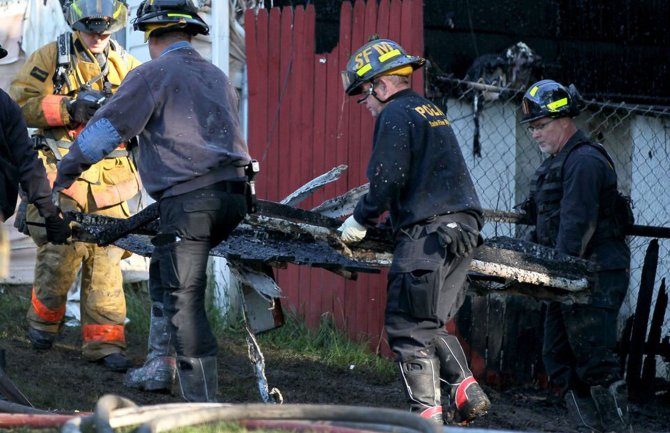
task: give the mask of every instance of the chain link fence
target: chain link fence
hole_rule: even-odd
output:
[[[514,211],[514,206],[527,198],[533,173],[546,156],[542,154],[524,125],[519,122],[521,117],[520,102],[523,94],[491,86],[470,86],[459,80],[453,80],[454,88],[462,89],[457,97],[448,97],[428,91],[428,96],[446,112],[456,133],[484,208],[499,211]],[[670,227],[670,108],[607,102],[586,101],[586,106],[575,120],[578,127],[605,146],[615,163],[620,191],[632,198],[636,225]],[[628,236],[632,255],[630,288],[620,312],[620,328],[635,313],[646,251],[652,237]],[[650,312],[653,312],[662,280],[670,275],[670,240],[660,238],[658,264]],[[488,222],[484,230],[484,236],[522,236],[527,227],[504,222]],[[667,340],[670,334],[670,314],[666,310],[661,329],[661,337]]]

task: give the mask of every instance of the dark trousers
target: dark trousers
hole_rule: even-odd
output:
[[[573,390],[580,395],[588,396],[590,387],[597,385],[607,385],[621,378],[621,366],[616,352],[617,336],[617,315],[628,288],[629,274],[627,270],[600,271],[596,276],[591,302],[587,304],[565,304],[553,302],[548,305],[545,322],[543,349],[543,359],[547,373],[552,384],[564,391]]]
[[[418,224],[404,230],[400,230],[396,237],[394,252],[394,260],[388,277],[387,302],[385,313],[385,326],[391,347],[401,363],[417,358],[435,357],[434,339],[446,335],[445,324],[459,309],[464,299],[464,285],[472,256],[461,258],[450,254],[439,242],[436,227],[451,221],[464,222],[477,228],[476,219],[466,214],[454,214],[440,217],[436,220],[425,224]]]
[[[246,200],[244,194],[229,194],[219,183],[212,186],[177,196],[165,198],[160,201],[160,233],[155,239],[155,245],[150,264],[150,293],[152,301],[163,302],[169,321],[177,355],[197,358],[216,355],[218,349],[216,339],[211,330],[205,311],[206,269],[210,249],[225,240],[246,214]]]

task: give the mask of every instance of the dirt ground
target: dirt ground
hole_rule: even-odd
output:
[[[10,327],[0,330],[0,348],[4,349],[8,375],[34,406],[43,409],[63,411],[93,411],[96,402],[102,395],[111,393],[123,396],[140,405],[147,405],[181,401],[178,395],[151,394],[125,388],[122,383],[123,375],[106,371],[101,366],[81,359],[79,348],[80,343],[79,328],[65,328],[52,350],[44,352],[33,350],[22,329]],[[266,373],[269,386],[280,390],[286,403],[335,404],[405,409],[405,398],[398,380],[379,377],[356,368],[339,370],[321,365],[306,357],[262,346],[266,364]],[[480,429],[546,432],[572,432],[562,404],[549,400],[545,391],[534,389],[511,389],[497,390],[485,387],[492,401],[491,412],[471,425]],[[220,340],[219,371],[219,398],[224,403],[261,403],[254,371],[248,359],[245,341],[241,336],[224,337]],[[632,419],[636,433],[670,431],[670,397],[662,394],[643,406],[632,405]],[[128,335],[129,356],[135,365],[141,365],[145,355],[145,342]]]

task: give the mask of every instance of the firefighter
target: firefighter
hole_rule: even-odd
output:
[[[33,139],[51,182],[56,178],[58,161],[68,153],[73,141],[94,113],[116,90],[129,71],[139,65],[139,61],[127,53],[117,42],[110,39],[111,34],[124,28],[127,20],[127,6],[123,0],[72,0],[65,5],[64,12],[73,32],[66,32],[31,55],[11,85],[11,95],[19,104],[29,127],[39,128]],[[27,314],[29,339],[36,349],[46,350],[52,347],[64,316],[67,293],[81,267],[81,318],[84,359],[96,362],[113,371],[126,371],[130,364],[124,353],[126,347],[124,325],[126,310],[120,262],[126,251],[113,246],[103,247],[88,243],[76,242],[69,245],[56,245],[49,242],[40,226],[43,222],[34,206],[28,206],[26,224],[30,235],[38,246],[31,306]],[[77,211],[126,219],[130,214],[127,201],[141,190],[139,178],[123,142],[119,140],[111,154],[81,174],[68,189],[61,191],[57,202],[63,211]]]
[[[46,232],[50,242],[57,244],[64,244],[70,236],[70,226],[65,222],[59,210],[51,201],[51,189],[47,180],[45,171],[32,145],[25,122],[18,106],[5,91],[0,89],[0,158],[2,174],[2,184],[0,188],[0,221],[4,221],[14,213],[18,191],[9,192],[10,185],[17,181],[21,186],[29,202],[34,204],[41,216],[45,218]],[[0,45],[0,60],[7,55],[7,51]]]
[[[131,72],[112,99],[96,113],[60,164],[55,190],[67,189],[81,172],[113,150],[116,141],[139,135],[138,167],[148,194],[159,203],[159,234],[151,241],[154,245],[150,266],[151,325],[147,361],[138,374],[128,378],[132,385],[154,390],[168,390],[170,385],[170,361],[175,362],[182,396],[188,401],[216,401],[218,378],[216,355],[219,350],[205,311],[206,266],[211,248],[227,238],[247,212],[247,185],[244,168],[251,162],[239,122],[237,93],[221,70],[199,55],[190,43],[195,34],[208,34],[209,28],[199,16],[191,0],[153,0],[140,3],[133,28],[144,32],[152,59]]]
[[[468,367],[464,353],[456,337],[445,332],[445,324],[462,304],[466,274],[475,249],[482,240],[479,234],[483,221],[479,200],[454,133],[443,110],[410,89],[409,76],[425,63],[423,58],[408,55],[395,41],[375,38],[354,52],[342,74],[345,91],[348,95],[363,95],[357,102],[365,105],[375,119],[372,153],[367,168],[370,190],[358,202],[352,215],[340,227],[342,241],[349,244],[363,240],[368,228],[376,225],[380,216],[388,209],[394,238],[393,261],[388,278],[388,296],[385,314],[385,327],[391,348],[397,356],[401,377],[411,410],[439,424],[452,421],[466,423],[486,413],[491,403]]]
[[[612,160],[603,146],[594,142],[576,126],[573,120],[580,112],[580,97],[573,87],[567,88],[552,80],[542,80],[532,85],[522,99],[523,120],[540,149],[549,156],[536,171],[531,183],[530,199],[526,203],[525,209],[535,226],[530,236],[531,240],[566,254],[590,260],[598,264],[589,304],[549,303],[545,317],[543,359],[551,384],[562,391],[569,412],[578,431],[611,432],[629,432],[630,428],[627,406],[627,390],[616,351],[617,316],[629,285],[630,253],[622,227],[631,223],[632,211],[617,191],[617,176]]]

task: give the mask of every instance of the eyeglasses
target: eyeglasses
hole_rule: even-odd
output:
[[[543,123],[536,126],[528,126],[527,129],[531,134],[537,131],[542,131],[545,127],[557,119],[552,119],[548,121]]]
[[[357,100],[357,104],[362,104],[368,97],[372,95],[376,95],[376,93],[374,90],[375,85],[378,84],[378,80],[373,80],[370,82],[371,86],[364,92],[365,96]]]

